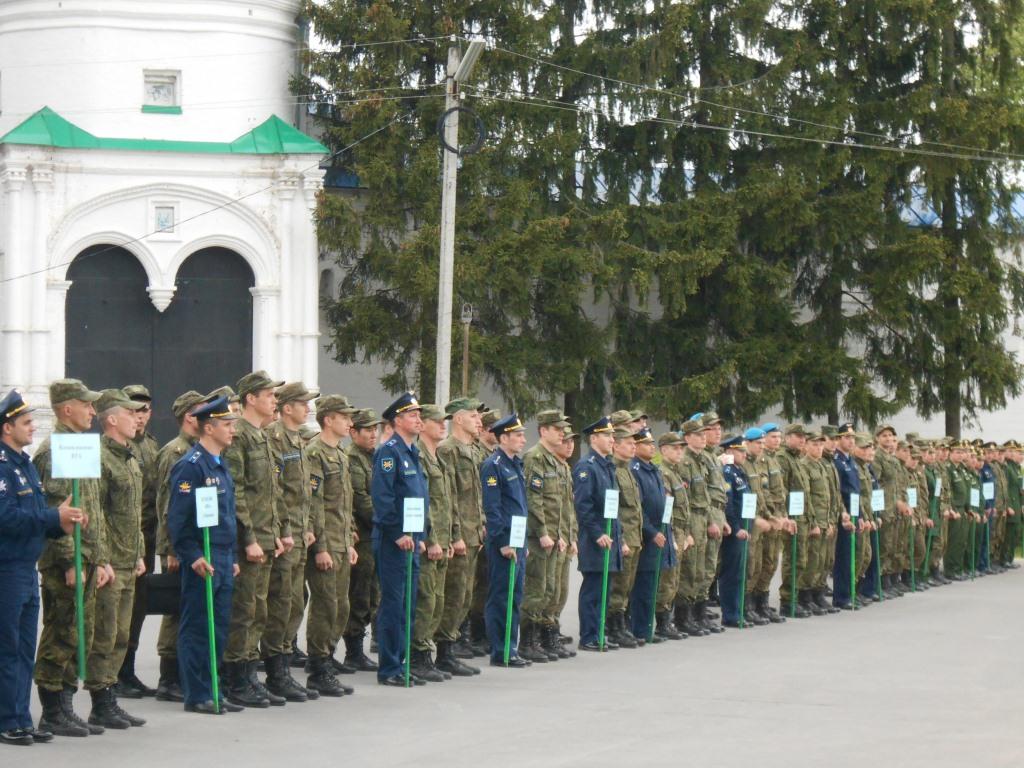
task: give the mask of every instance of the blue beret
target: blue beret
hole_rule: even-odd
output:
[[[387,421],[392,420],[401,413],[412,410],[421,410],[420,406],[412,392],[404,393],[385,409],[382,414],[382,418]]]
[[[696,421],[700,421],[704,415],[703,412],[698,412],[690,416],[688,420]]]
[[[780,432],[781,430],[779,426],[775,423],[769,422],[761,425],[760,429],[766,434],[772,432]]]
[[[582,429],[583,434],[588,435],[595,433],[610,433],[615,432],[610,417],[606,416],[602,416],[601,418]]]
[[[753,427],[746,430],[742,435],[743,439],[749,441],[761,439],[765,438],[766,432],[762,429],[757,427]]]
[[[488,430],[497,437],[503,434],[525,430],[524,427],[515,412],[495,422]]]
[[[201,405],[193,410],[191,413],[198,421],[203,421],[211,419],[228,419],[233,420],[237,418],[235,414],[231,412],[229,405],[228,398],[223,395]]]
[[[34,411],[34,408],[30,408],[17,391],[12,389],[0,402],[0,424],[4,423],[20,415]]]

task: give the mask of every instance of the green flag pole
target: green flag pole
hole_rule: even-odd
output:
[[[747,578],[747,567],[750,524],[749,520],[743,520],[744,529],[748,535],[742,542],[741,557],[741,571],[740,594],[738,624],[741,629],[745,628],[745,597]]]
[[[970,557],[971,579],[975,579],[976,569],[976,552],[977,548],[976,533],[976,522],[972,516],[970,531]]]
[[[881,564],[882,563],[880,543],[880,535],[877,529],[872,532],[873,541],[878,562],[878,566],[876,569],[876,592],[881,600],[886,600],[882,589]]]
[[[855,518],[851,516],[853,523],[853,529],[850,536],[851,561],[850,566],[850,590],[852,611],[857,609],[856,590],[856,541],[859,517]]]
[[[82,531],[81,524],[77,522],[74,527],[74,551],[75,591],[78,675],[80,680],[84,681],[87,674],[85,639],[84,590],[84,577],[81,535]],[[78,507],[80,503],[80,488],[78,479],[72,479],[72,506]]]
[[[608,585],[611,547],[615,545],[613,540],[604,553],[603,562],[602,587],[599,628],[599,646],[602,651],[606,650],[605,646],[606,642],[605,634],[606,622]],[[605,535],[610,538],[612,531],[612,522],[609,518],[606,523]]]
[[[916,580],[916,573],[915,544],[914,540],[916,535],[915,526],[911,525],[910,527],[909,546],[910,564],[911,588],[912,593],[917,591]]]
[[[205,585],[207,609],[209,654],[211,679],[212,698],[215,712],[220,713],[220,704],[215,627],[213,596],[213,574],[207,573],[205,577]],[[211,558],[209,534],[208,528],[203,527],[203,539],[204,555],[206,562],[212,565]]]
[[[797,562],[798,534],[794,533],[791,537],[791,549],[790,598],[790,617],[795,619],[795,613],[797,601]]]
[[[988,517],[986,511],[985,528],[984,533],[986,552],[986,564],[989,569],[991,569],[991,537],[990,533],[991,525],[991,521]]]
[[[653,643],[655,632],[655,623],[657,604],[657,596],[660,585],[660,574],[663,566],[665,553],[665,547],[668,546],[667,530],[668,526],[662,523],[661,532],[666,538],[665,545],[660,549],[656,566],[651,601],[651,606],[649,618],[648,641]]]
[[[415,548],[415,539],[413,548],[407,552],[406,565],[405,613],[406,613],[405,632],[405,650],[404,669],[405,687],[410,687],[411,681],[410,667],[411,651],[412,613],[412,603],[411,596],[412,586],[413,556]]]
[[[513,610],[513,602],[516,572],[516,560],[513,558],[509,558],[509,574],[508,593],[506,615],[504,649],[503,659],[506,666],[509,664],[510,658],[511,635]]]
[[[921,579],[926,578],[930,572],[930,554],[936,527],[940,524],[937,519],[938,507],[939,500],[938,496],[934,491],[933,485],[933,492],[929,503],[930,505],[929,516],[932,520],[933,526],[927,533],[925,558],[921,573]]]

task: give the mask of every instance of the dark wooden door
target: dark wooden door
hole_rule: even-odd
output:
[[[150,428],[162,443],[175,435],[177,429],[170,406],[176,396],[191,388],[205,393],[225,384],[233,385],[252,366],[252,299],[249,289],[255,282],[250,268],[237,253],[219,247],[195,252],[181,265],[176,279],[177,289],[170,306],[161,314],[153,306],[146,291],[147,276],[135,257],[124,249],[98,245],[81,253],[69,267],[68,278],[71,282],[66,307],[66,376],[83,379],[93,389],[144,383],[154,396],[154,413]]]

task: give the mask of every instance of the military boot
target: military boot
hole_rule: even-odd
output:
[[[548,663],[549,660],[546,652],[539,648],[536,640],[535,625],[532,621],[526,621],[521,624],[518,651],[519,656],[528,661],[538,663]]]
[[[42,705],[42,713],[38,727],[40,731],[47,731],[57,736],[78,737],[85,737],[89,735],[88,727],[78,725],[67,717],[62,704],[60,691],[49,691],[39,686],[38,690],[40,701]]]
[[[667,610],[656,613],[656,625],[655,634],[660,637],[670,640],[680,640],[689,637],[685,632],[680,632],[674,625],[671,620],[670,614]]]
[[[364,654],[363,647],[365,632],[357,635],[348,635],[343,637],[346,649],[345,662],[346,665],[353,668],[357,671],[374,672],[378,671],[378,664]]]
[[[73,707],[73,698],[78,689],[75,686],[65,683],[60,693],[60,699],[63,711],[68,720],[80,727],[86,728],[89,735],[100,735],[105,732],[105,728],[98,724],[89,723],[78,716]]]
[[[776,610],[770,603],[770,594],[766,591],[759,594],[759,612],[773,624],[785,623],[786,619],[781,610]],[[783,606],[784,609],[789,606]]]
[[[226,699],[236,705],[248,708],[266,708],[270,706],[269,698],[262,696],[254,687],[247,673],[246,662],[223,662],[223,692]]]
[[[711,634],[720,634],[725,632],[725,628],[721,626],[720,621],[711,619],[708,613],[708,600],[702,600],[697,603],[696,608],[696,616],[701,626],[707,629]]]
[[[255,660],[249,660],[243,663],[243,671],[252,689],[258,696],[267,700],[271,706],[284,706],[286,703],[286,699],[271,692],[267,688],[260,680],[257,671],[259,663]]]
[[[823,588],[812,590],[812,598],[817,605],[827,614],[839,613],[841,609],[840,609],[832,605],[827,599]]]
[[[298,685],[296,681],[292,678],[288,667],[289,657],[282,655],[274,655],[265,659],[265,664],[267,671],[267,678],[266,687],[270,692],[291,702],[304,702],[310,699],[305,689]]]
[[[89,691],[92,699],[92,709],[88,719],[89,723],[117,730],[125,730],[131,728],[131,723],[126,719],[121,717],[115,708],[113,694],[110,688]]]
[[[814,616],[820,616],[825,614],[825,611],[812,600],[810,590],[804,590],[798,591],[798,605]]]
[[[560,643],[564,645],[571,644],[573,641],[573,637],[562,634],[559,622],[556,621],[555,626],[558,636]]]
[[[113,687],[107,689],[109,692],[111,703],[113,710],[118,716],[129,723],[133,727],[140,727],[146,725],[146,719],[132,715],[121,708],[113,688]]]
[[[474,616],[469,619],[469,641],[468,646],[475,657],[486,657],[490,655],[490,644],[487,636],[486,625],[483,616]]]
[[[626,626],[625,615],[622,611],[608,616],[612,632],[611,637],[621,648],[638,648],[637,638],[635,638]]]
[[[438,669],[434,667],[429,658],[429,651],[412,649],[411,653],[410,664],[410,673],[428,682],[445,682],[445,675]]]
[[[184,701],[183,693],[180,687],[179,670],[176,658],[168,658],[160,657],[160,675],[155,697],[158,701],[163,701],[180,703]]]
[[[694,612],[694,605],[686,601],[680,601],[675,608],[675,626],[680,630],[691,636],[702,637],[711,633],[702,627],[696,620]]]
[[[135,670],[135,650],[129,649],[126,653],[124,660],[118,674],[118,681],[115,687],[116,693],[119,697],[137,699],[155,696],[157,690],[147,687],[137,676]]]
[[[556,626],[552,624],[549,624],[540,626],[540,639],[541,647],[548,655],[550,659],[553,653],[557,659],[566,659],[576,656],[576,652],[563,646],[559,640],[558,632]]]
[[[762,626],[769,624],[770,620],[769,616],[761,612],[761,593],[751,593],[745,603],[744,610],[744,621],[745,625]]]
[[[305,669],[309,657],[301,650],[297,644],[297,637],[292,639],[293,650],[289,658],[289,666],[292,668]]]
[[[480,673],[479,668],[466,664],[454,656],[452,649],[453,644],[449,641],[440,640],[436,641],[437,651],[437,657],[435,663],[437,669],[452,676],[471,677]]]
[[[329,697],[343,697],[347,692],[336,678],[328,658],[320,656],[309,657],[309,662],[307,666],[309,670],[306,687],[315,690],[321,695]]]

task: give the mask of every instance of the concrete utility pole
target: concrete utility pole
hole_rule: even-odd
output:
[[[435,394],[434,401],[443,407],[450,400],[450,384],[454,254],[455,216],[458,162],[458,154],[442,147],[443,157],[438,306]],[[467,79],[486,45],[481,41],[471,41],[464,58],[457,47],[450,48],[448,54],[445,107],[446,112],[459,106],[459,85]],[[448,115],[444,125],[444,138],[448,147],[458,147],[458,111]]]

